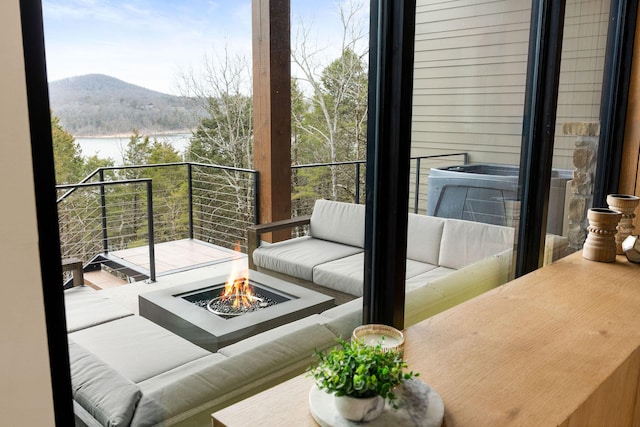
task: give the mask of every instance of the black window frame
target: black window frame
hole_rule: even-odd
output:
[[[372,20],[372,61],[377,87],[385,90],[383,97],[376,92],[370,93],[370,106],[380,114],[371,114],[379,123],[371,123],[370,144],[367,163],[367,206],[365,264],[365,285],[364,320],[370,323],[384,323],[403,328],[404,304],[404,261],[406,250],[406,216],[407,148],[410,144],[410,118],[396,116],[402,111],[406,113],[411,96],[406,80],[412,81],[413,55],[413,39],[407,38],[415,24],[415,1],[371,0]],[[20,0],[20,6],[31,139],[41,267],[56,425],[72,425],[73,415],[63,291],[59,281],[61,275],[59,239],[55,198],[55,182],[41,1]],[[604,193],[618,187],[624,119],[626,111],[638,1],[613,0],[611,25],[607,47],[604,83],[612,83],[603,90],[602,108],[615,112],[600,119],[607,120],[598,159],[596,203],[600,201]],[[534,137],[528,138],[522,165],[527,165],[522,176],[524,190],[522,200],[525,226],[521,227],[518,239],[520,274],[524,274],[539,263],[541,239],[549,190],[536,188],[537,177],[551,173],[543,167],[528,166],[539,149],[542,157],[535,161],[550,170],[552,150]],[[553,58],[553,54],[546,50],[561,42],[561,31],[546,31],[536,28],[529,43],[540,46],[540,58]],[[536,13],[543,25],[552,23],[554,13],[564,9],[565,1],[533,0],[532,15]],[[549,112],[557,102],[553,97],[532,97],[533,93],[526,92],[531,104],[526,108],[537,109],[540,101]],[[541,61],[533,78],[553,77],[559,70],[553,72]],[[532,116],[530,125],[540,130],[544,114]],[[393,195],[392,204],[382,196]]]
[[[398,225],[397,219],[406,212],[405,183],[409,170],[403,167],[405,160],[399,154],[407,151],[410,141],[402,136],[406,129],[393,124],[403,122],[401,115],[410,112],[411,96],[393,81],[397,76],[385,68],[394,63],[401,70],[410,70],[414,57],[404,51],[413,50],[413,40],[406,38],[411,22],[415,23],[415,2],[394,2],[387,0],[371,0],[370,67],[367,176],[367,212],[365,234],[365,272],[363,322],[388,324],[403,329],[405,263],[399,259],[406,251],[406,238],[396,234],[406,233],[406,223]],[[520,192],[521,209],[516,246],[515,274],[517,278],[542,266],[551,175],[561,53],[566,0],[532,0],[527,77],[523,118],[523,135],[521,151]],[[612,0],[601,102],[601,122],[602,132],[598,154],[594,205],[600,205],[607,191],[615,191],[618,187],[637,13],[637,0]],[[405,78],[413,78],[408,71]],[[401,90],[388,90],[394,87]]]

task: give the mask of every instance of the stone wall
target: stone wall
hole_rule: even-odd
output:
[[[599,131],[600,127],[598,122],[570,122],[563,124],[562,131],[564,135],[571,135],[576,137],[573,159],[574,168],[572,181],[570,183],[570,199],[568,204],[569,210],[567,216],[568,224],[569,251],[576,251],[581,249],[586,238],[588,225],[587,214],[588,209],[592,207],[593,201],[593,194]]]

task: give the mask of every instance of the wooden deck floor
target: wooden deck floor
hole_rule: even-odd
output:
[[[196,240],[186,239],[161,243],[154,246],[156,265],[156,275],[158,276],[228,261],[246,256],[242,253]],[[111,252],[110,255],[148,271],[150,266],[148,245],[141,247]],[[85,282],[92,287],[103,289],[115,286],[119,286],[128,283],[123,280],[103,271],[85,274]],[[109,276],[113,277],[113,280],[109,280]]]

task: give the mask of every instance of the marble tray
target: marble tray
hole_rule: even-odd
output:
[[[396,390],[398,409],[394,410],[387,402],[383,412],[380,416],[365,425],[370,426],[425,427],[441,427],[444,415],[444,405],[440,396],[427,384],[417,379],[412,379],[403,382]],[[334,395],[320,390],[314,385],[309,394],[309,406],[311,414],[317,423],[323,427],[360,426],[364,423],[357,423],[345,419],[338,414],[334,406]]]

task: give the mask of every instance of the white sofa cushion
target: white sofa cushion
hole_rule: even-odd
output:
[[[225,358],[219,354],[213,354],[199,347],[140,316],[131,316],[75,332],[69,335],[73,340],[105,362],[131,381],[137,383],[191,361],[209,356],[219,358]]]
[[[353,295],[358,297],[363,295],[364,271],[364,252],[318,265],[313,270],[313,283],[319,285]],[[436,268],[437,266],[408,259],[406,261],[406,277],[412,277]]]
[[[142,395],[138,386],[123,376],[78,344],[69,340],[69,356],[73,399],[93,417],[103,425],[112,427],[129,426],[137,405]]]
[[[309,235],[315,238],[330,241],[360,248],[364,248],[365,224],[365,205],[324,200],[316,200],[311,217]]]
[[[326,319],[318,314],[314,314],[261,333],[244,339],[234,344],[221,348],[218,352],[228,357],[231,357],[240,353],[251,350],[260,345],[266,344],[277,339],[287,340],[285,338],[294,332],[306,328],[310,333],[315,330],[320,334],[326,333],[326,329],[319,325]]]
[[[317,265],[340,258],[346,257],[361,252],[361,248],[305,236],[277,243],[264,245],[254,251],[253,256],[254,261],[257,266],[291,276],[309,281],[313,281],[313,268]]]
[[[408,291],[424,285],[435,279],[449,274],[457,270],[445,267],[438,267],[406,279],[405,286],[405,290]]]
[[[514,241],[514,228],[455,219],[447,219],[444,225],[440,249],[439,265],[448,268],[459,269],[488,257],[502,252],[513,247]]]
[[[350,338],[354,329],[358,326],[362,324],[362,316],[363,298],[361,297],[327,310],[320,315],[325,319],[323,323],[326,327],[333,331],[337,336],[346,339]]]
[[[407,224],[407,258],[429,264],[438,265],[439,261],[439,255],[445,219],[436,217],[413,214],[409,214]]]
[[[313,281],[315,284],[356,296],[362,296],[363,283],[364,277],[364,253],[360,253],[318,265],[313,270]]]
[[[206,382],[218,385],[217,380],[214,375],[208,378],[202,378],[202,372],[215,372],[220,369],[216,366],[230,360],[226,357],[212,355],[191,361],[143,381],[137,384],[142,392],[142,397],[139,402],[132,421],[131,426],[158,426],[173,425],[177,422],[190,417],[195,412],[200,412],[200,405],[213,399],[224,400],[226,397],[224,393],[220,394],[220,390],[214,390],[214,387],[203,389],[202,384]],[[202,426],[207,425],[206,420],[200,420],[202,422],[178,424],[188,426]],[[223,383],[229,390],[233,390],[233,384]]]
[[[188,365],[169,371],[138,384],[143,394],[133,419],[132,426],[149,426],[161,421],[161,425],[202,426],[211,425],[211,413],[258,391],[268,388],[305,371],[314,359],[314,349],[323,350],[335,344],[336,337],[328,328],[315,324],[297,330],[236,354],[217,363],[196,370],[190,369]]]
[[[488,257],[451,273],[435,278],[424,285],[415,288],[407,292],[405,303],[405,327],[407,327],[497,287],[510,280],[510,274],[512,250],[508,249],[500,254]]]
[[[65,309],[67,328],[69,333],[132,315],[135,313],[101,295],[101,292],[95,290],[87,286],[80,286],[64,290]]]

